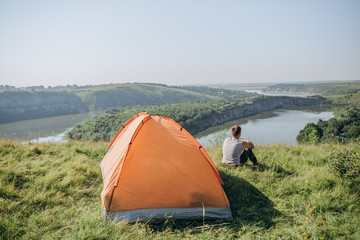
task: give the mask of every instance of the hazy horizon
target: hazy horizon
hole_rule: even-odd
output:
[[[9,85],[18,87],[71,85],[76,84],[80,86],[127,82],[158,83],[170,85],[191,85],[293,83],[324,81],[351,81],[360,79],[360,1],[350,0],[325,0],[287,1],[283,0],[227,1],[166,1],[162,0],[106,1],[79,0],[49,1],[40,0],[28,1],[4,1],[0,2],[0,30],[2,34],[0,41],[0,85]]]
[[[300,84],[323,83],[332,83],[351,82],[355,82],[360,81],[360,80],[320,80],[318,81],[305,81],[285,82],[287,81],[281,82],[250,82],[228,83],[227,82],[221,83],[196,83],[180,84],[182,83],[176,84],[161,83],[151,82],[130,82],[104,83],[86,84],[82,85],[76,84],[54,85],[33,85],[21,86],[17,86],[6,84],[0,84],[1,85],[5,86],[7,85],[11,87],[15,87],[18,89],[24,88],[39,87],[41,86],[45,88],[67,87],[68,86],[72,87],[75,85],[78,87],[88,87],[101,85],[122,84],[164,84],[170,87],[175,86],[231,86],[242,86],[247,87],[247,86],[252,88],[258,86],[260,87],[273,85],[278,84]]]

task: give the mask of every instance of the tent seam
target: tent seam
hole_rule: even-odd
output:
[[[151,119],[151,115],[147,113],[149,115],[141,121],[141,125],[139,122],[139,124],[130,140],[130,143],[128,144],[127,151],[126,151],[122,165],[122,166],[119,170],[117,177],[112,194],[111,193],[110,201],[108,209],[110,208],[110,204],[112,201],[114,193],[115,188],[119,185],[118,184],[120,177],[121,171],[125,163],[125,161],[127,157],[130,150],[130,147],[132,143],[135,139],[138,134],[138,133],[140,130],[149,119]],[[147,119],[146,120],[146,121],[143,120]]]

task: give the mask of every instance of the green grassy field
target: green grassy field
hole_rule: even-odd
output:
[[[260,146],[254,151],[261,164],[255,168],[250,165],[239,168],[232,168],[221,166],[221,146],[215,146],[206,149],[217,167],[225,183],[224,189],[229,199],[234,218],[232,223],[213,222],[208,220],[195,222],[179,221],[174,222],[170,219],[159,225],[115,223],[103,220],[101,216],[100,193],[102,189],[101,173],[98,166],[107,149],[108,142],[82,142],[72,141],[61,144],[48,143],[44,144],[28,144],[22,145],[16,142],[0,140],[0,239],[176,239],[335,239],[360,239],[360,204],[358,183],[341,177],[333,171],[330,155],[345,150],[356,152],[352,161],[360,162],[360,148],[358,144],[335,145],[330,144],[289,146],[285,145],[276,145]]]

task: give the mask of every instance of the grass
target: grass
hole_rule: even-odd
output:
[[[201,219],[197,222],[177,221],[167,220],[159,225],[115,223],[104,221],[101,216],[100,193],[102,189],[101,173],[98,166],[106,151],[108,143],[104,142],[93,143],[72,141],[61,144],[48,143],[42,144],[21,144],[12,141],[0,140],[0,239],[167,239],[332,239],[360,239],[360,202],[358,188],[352,188],[350,184],[332,171],[328,157],[330,153],[340,151],[345,148],[360,152],[360,148],[357,144],[337,145],[326,144],[314,146],[302,145],[298,146],[278,145],[259,146],[255,152],[261,164],[255,168],[250,165],[239,168],[229,168],[221,165],[221,146],[206,148],[225,182],[224,189],[230,201],[234,219],[232,223],[213,222]]]

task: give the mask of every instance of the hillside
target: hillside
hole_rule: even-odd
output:
[[[325,96],[334,95],[338,95],[358,93],[360,92],[360,81],[350,81],[348,82],[342,82],[320,83],[316,83],[294,84],[278,84],[272,85],[262,89],[262,92],[269,93],[281,93],[304,94],[321,95]]]
[[[151,84],[144,84],[140,83],[132,84],[120,84],[104,85],[88,87],[71,90],[71,92],[81,97],[86,105],[93,111],[104,110],[113,108],[141,106],[148,105],[156,105],[177,103],[186,102],[192,102],[198,100],[207,100],[214,99],[215,97],[185,90],[172,88],[165,85]]]
[[[204,221],[167,221],[158,225],[114,223],[102,220],[100,193],[103,186],[99,164],[107,149],[108,142],[80,142],[72,141],[62,144],[28,144],[24,145],[14,142],[0,140],[0,239],[156,239],[360,239],[360,215],[359,180],[348,175],[341,175],[334,167],[334,159],[350,156],[359,170],[360,166],[360,147],[356,144],[337,145],[329,144],[289,146],[279,145],[260,146],[254,151],[261,164],[254,168],[249,165],[241,168],[229,168],[221,165],[221,147],[217,146],[206,149],[218,170],[225,184],[224,189],[230,202],[234,220],[230,223]]]
[[[194,102],[198,100],[207,100],[229,98],[242,98],[255,95],[244,92],[224,90],[226,94],[218,94],[221,90],[214,91],[213,89],[206,87],[193,86],[185,87],[171,87],[163,84],[129,83],[125,84],[118,84],[102,85],[75,89],[71,91],[82,98],[89,108],[94,111],[123,107],[129,107],[151,105],[158,105],[180,103]]]
[[[85,121],[77,125],[71,130],[67,134],[70,139],[75,139],[90,140],[94,141],[103,140],[109,141],[123,125],[129,119],[140,112],[148,112],[151,114],[159,114],[166,115],[177,122],[192,134],[202,131],[210,127],[218,125],[229,121],[252,116],[263,112],[287,107],[312,106],[321,102],[321,98],[308,98],[286,97],[258,97],[238,99],[204,101],[200,101],[193,103],[187,103],[168,105],[139,107],[122,109],[114,109],[102,115]]]
[[[33,89],[23,90],[14,89],[10,90],[0,91],[0,123],[47,117],[57,116],[92,111],[102,111],[113,108],[152,105],[157,105],[190,102],[201,100],[207,100],[228,98],[229,96],[239,98],[248,97],[254,95],[244,92],[226,90],[228,94],[217,95],[212,91],[206,94],[205,87],[196,87],[190,88],[171,87],[159,84],[130,83],[124,84],[113,84],[89,86],[81,87],[73,86],[57,89],[54,88],[48,89],[38,87]]]
[[[85,103],[81,99],[79,96],[63,91],[2,91],[0,94],[0,123],[6,123],[16,121],[40,118],[88,112],[89,110]]]

